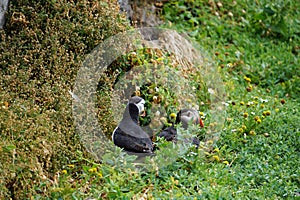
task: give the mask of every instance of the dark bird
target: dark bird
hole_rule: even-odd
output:
[[[112,135],[112,139],[115,145],[125,150],[130,152],[141,153],[153,153],[153,144],[149,136],[139,125],[139,117],[144,111],[144,106],[145,102],[143,98],[137,96],[133,96],[135,97],[130,98],[125,110],[123,117],[121,121],[114,131]]]
[[[199,125],[202,127],[203,127],[203,123],[199,115],[198,111],[197,111],[193,109],[182,109],[177,113],[176,118],[175,124],[181,124],[184,129],[187,129],[189,124]],[[168,141],[176,142],[177,140],[177,131],[173,124],[171,127],[168,127],[162,130],[162,131],[159,135],[158,133],[158,137],[161,137]],[[192,144],[196,145],[197,149],[200,143],[199,139],[195,137],[193,137],[192,140]]]

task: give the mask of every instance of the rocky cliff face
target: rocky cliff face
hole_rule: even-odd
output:
[[[160,12],[164,2],[166,2],[169,0],[155,0],[157,1],[149,0],[118,0],[118,2],[120,6],[120,11],[125,12],[127,17],[130,21],[133,26],[138,27],[152,27],[160,25],[162,22],[160,18],[159,17]]]
[[[5,23],[5,14],[8,8],[8,6],[9,0],[1,0],[0,3],[0,29],[2,29]]]

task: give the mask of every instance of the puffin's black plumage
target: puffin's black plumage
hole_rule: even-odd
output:
[[[173,124],[171,127],[168,127],[162,130],[162,132],[158,134],[158,137],[162,137],[163,138],[167,141],[174,141],[176,140],[177,132]]]
[[[193,124],[198,125],[200,122],[200,117],[198,111],[193,109],[183,109],[178,112],[176,118],[176,122],[174,123],[182,123],[182,127],[185,129],[187,129],[187,128],[190,123]]]
[[[177,124],[181,123],[183,128],[186,129],[187,129],[189,124],[193,124],[198,125],[200,122],[200,118],[199,114],[196,110],[192,109],[181,109],[177,114],[175,124]],[[177,140],[177,131],[173,124],[171,127],[164,128],[162,132],[158,134],[158,137],[161,137],[168,141],[176,142]],[[196,145],[197,149],[201,141],[198,138],[194,137],[192,139],[192,144]]]
[[[126,107],[123,117],[117,128],[113,132],[112,138],[115,145],[127,151],[141,153],[151,153],[153,150],[153,145],[151,140],[149,136],[139,125],[139,116],[144,110],[144,105],[145,101],[141,98],[137,96],[130,98],[129,102]]]

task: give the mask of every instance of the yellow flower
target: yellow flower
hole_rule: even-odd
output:
[[[256,122],[259,124],[262,122],[261,118],[260,120],[259,118]]]
[[[276,107],[275,112],[279,112],[279,109],[277,108]]]
[[[244,125],[242,125],[242,129],[246,130],[248,128]]]
[[[219,156],[215,155],[214,154],[213,159],[218,162],[220,161],[220,160]]]
[[[254,119],[256,121],[260,120],[259,116],[255,116]]]
[[[243,114],[244,118],[247,118],[248,117],[248,113],[246,112]]]
[[[223,160],[223,164],[228,165],[229,165],[229,163],[226,159],[224,162]]]
[[[249,77],[245,76],[244,75],[244,80],[250,83],[251,81],[251,79]]]
[[[92,173],[93,173],[97,172],[97,168],[90,168],[88,171]]]
[[[251,135],[256,135],[256,133],[252,130],[248,133]]]
[[[199,112],[200,117],[201,116],[204,116],[204,113],[203,112]]]
[[[175,113],[171,113],[170,116],[173,120],[174,119],[176,118],[176,114]]]
[[[64,174],[67,174],[67,170],[62,170],[63,175]]]
[[[246,106],[249,107],[254,103],[252,102],[247,102]]]
[[[240,103],[240,105],[244,105],[245,104],[242,100]]]
[[[73,168],[76,167],[72,164],[69,164],[68,166],[69,168]]]
[[[219,152],[219,148],[215,148],[214,150],[215,152]]]
[[[263,108],[266,106],[263,104],[261,104],[260,107]]]
[[[135,95],[138,96],[142,95],[141,94],[139,90],[137,90],[136,92],[135,90]]]
[[[244,131],[244,129],[243,128],[239,128],[239,132],[243,133]]]
[[[265,116],[270,116],[271,112],[270,110],[266,110],[268,111],[264,111],[263,114]]]
[[[97,173],[97,176],[101,178],[103,177],[102,173]]]

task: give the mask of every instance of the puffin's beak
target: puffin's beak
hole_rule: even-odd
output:
[[[201,128],[205,127],[204,126],[203,120],[201,119],[200,118],[199,123]]]
[[[141,114],[140,115],[140,116],[145,117],[146,115],[146,111],[144,109]]]

